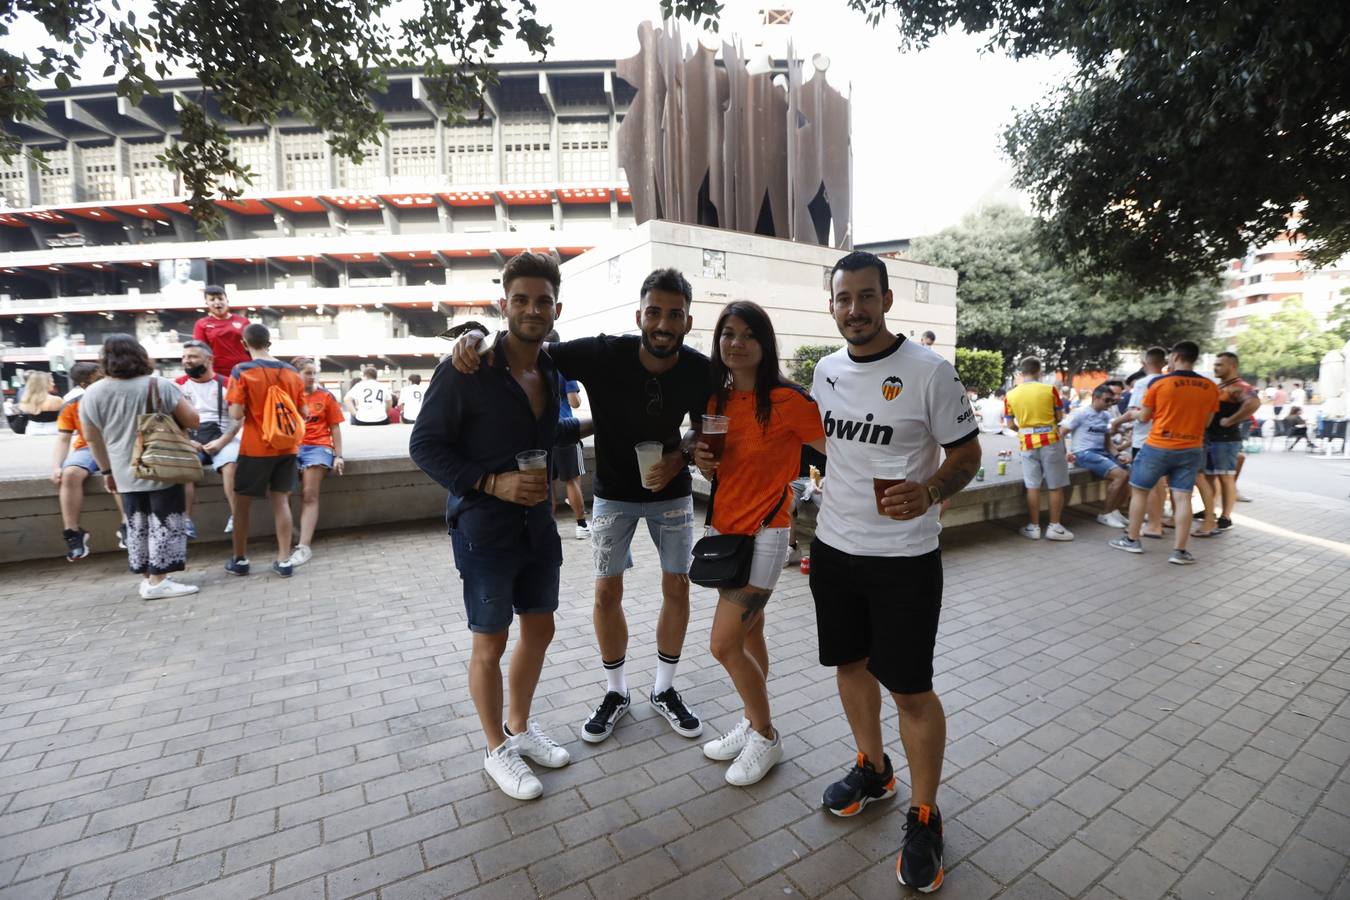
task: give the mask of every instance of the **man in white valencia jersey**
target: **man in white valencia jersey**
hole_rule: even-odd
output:
[[[389,413],[392,403],[392,394],[389,386],[377,380],[376,368],[368,367],[363,370],[363,378],[348,391],[345,401],[354,425],[363,426],[386,425],[390,424]]]
[[[835,815],[854,816],[869,802],[894,796],[897,779],[881,739],[881,685],[890,692],[899,710],[900,736],[910,768],[912,795],[896,870],[899,882],[927,893],[940,887],[944,876],[942,824],[936,801],[945,746],[946,716],[932,685],[934,648],[941,605],[943,577],[938,538],[940,504],[967,485],[980,465],[978,426],[965,389],[951,364],[931,350],[890,332],[884,319],[893,302],[884,263],[871,253],[855,252],[843,257],[832,269],[830,310],[848,346],[819,361],[811,393],[823,415],[829,472],[811,552],[810,584],[816,608],[821,664],[836,667],[838,690],[859,752],[849,775],[825,788],[823,803]],[[900,459],[908,463],[904,482],[886,488],[879,513],[872,482],[877,463]]]

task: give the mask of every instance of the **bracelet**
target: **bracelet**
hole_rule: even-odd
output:
[[[98,473],[102,476],[108,476],[112,475],[112,469],[101,469]]]

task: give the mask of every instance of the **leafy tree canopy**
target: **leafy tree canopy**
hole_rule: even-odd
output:
[[[803,345],[798,348],[796,356],[789,363],[788,367],[791,378],[803,387],[810,388],[813,382],[816,365],[823,358],[839,349],[839,345]]]
[[[876,24],[889,17],[896,22],[902,49],[923,48],[938,35],[956,29],[986,36],[988,49],[1019,57],[1062,53],[1076,64],[1076,73],[1035,107],[1021,112],[1005,135],[1019,185],[1029,190],[1046,220],[1046,231],[1059,259],[1141,285],[1186,285],[1217,270],[1221,263],[1283,234],[1295,209],[1312,263],[1326,265],[1350,250],[1350,5],[1302,0],[1273,4],[1267,0],[1150,0],[846,0]]]
[[[956,352],[955,368],[963,384],[967,389],[974,390],[982,396],[988,396],[1004,382],[1005,367],[1002,354],[996,351],[978,350],[961,347],[957,347]]]
[[[1265,379],[1284,377],[1308,379],[1316,378],[1322,358],[1329,350],[1338,349],[1342,343],[1339,335],[1321,328],[1312,312],[1306,309],[1301,300],[1287,300],[1274,315],[1250,317],[1245,330],[1238,336],[1237,345],[1241,371]]]
[[[1095,276],[1058,264],[1038,240],[1038,221],[1012,206],[993,206],[967,216],[960,225],[914,241],[909,254],[916,261],[953,268],[958,272],[958,333],[961,346],[1000,352],[1008,368],[1025,355],[1039,355],[1049,368],[1072,372],[1113,368],[1118,362],[1117,350],[1192,339],[1204,344],[1212,335],[1219,301],[1217,284],[1211,279],[1196,281],[1174,290],[1141,290],[1123,278]]]

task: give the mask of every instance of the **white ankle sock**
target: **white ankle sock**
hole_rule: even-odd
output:
[[[626,657],[621,657],[616,661],[602,661],[607,680],[607,690],[621,694],[627,694],[628,690],[626,682],[625,671]]]
[[[658,651],[658,659],[653,694],[658,695],[672,687],[674,675],[679,661],[679,656],[670,656]]]

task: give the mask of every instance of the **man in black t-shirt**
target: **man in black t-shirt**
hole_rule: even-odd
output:
[[[585,386],[593,417],[596,458],[591,533],[596,578],[594,622],[607,683],[605,696],[583,726],[582,737],[593,744],[607,738],[631,704],[625,673],[628,632],[622,605],[624,570],[632,566],[629,548],[638,523],[643,520],[661,558],[663,603],[657,624],[657,672],[649,700],[679,734],[692,739],[702,734],[702,723],[673,687],[673,677],[682,650],[689,617],[689,573],[694,524],[689,467],[693,433],[679,434],[686,414],[696,428],[710,396],[708,357],[682,345],[691,325],[692,287],[675,269],[656,269],[643,281],[636,318],[639,335],[597,336],[548,345],[546,349],[564,376]],[[478,367],[477,333],[469,332],[454,345],[454,366],[469,374]],[[648,441],[662,444],[662,461],[645,474],[639,468],[635,445]]]

